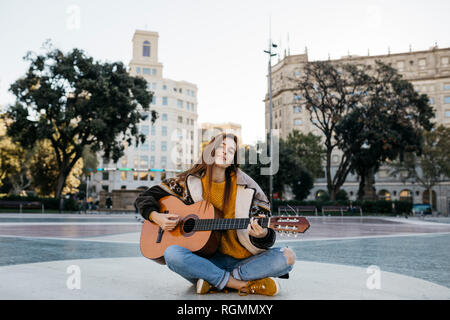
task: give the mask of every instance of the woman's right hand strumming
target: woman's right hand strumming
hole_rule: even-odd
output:
[[[179,216],[175,214],[168,213],[168,214],[161,213],[154,211],[152,211],[149,216],[149,219],[154,222],[158,224],[163,230],[168,231],[172,231],[177,225],[179,221]]]

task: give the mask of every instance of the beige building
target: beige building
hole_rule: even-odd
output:
[[[235,134],[238,138],[239,141],[242,145],[242,136],[241,134],[242,128],[240,124],[230,122],[225,123],[201,123],[200,126],[201,131],[200,140],[201,144],[209,142],[211,138],[222,132],[231,133]]]
[[[412,83],[418,92],[427,94],[430,98],[430,103],[435,109],[437,123],[450,126],[450,48],[440,49],[434,46],[431,50],[373,56],[347,56],[330,62],[362,64],[374,65],[376,60],[380,60],[393,66],[408,80]],[[321,133],[310,121],[309,112],[296,104],[301,101],[300,94],[293,89],[295,83],[288,79],[301,77],[303,66],[309,62],[307,53],[287,56],[272,67],[273,95],[273,129],[280,129],[280,137],[285,139],[292,130],[296,129],[305,133],[311,132],[317,134]],[[267,92],[265,100],[266,133],[269,129],[269,96]]]
[[[434,120],[437,124],[442,124],[450,127],[450,48],[443,48],[433,47],[428,50],[373,56],[346,56],[329,62],[374,65],[376,60],[380,60],[385,63],[389,63],[399,71],[405,78],[411,82],[419,93],[427,94],[430,99],[430,103],[434,108],[436,116]],[[280,137],[284,139],[295,129],[301,132],[321,135],[321,131],[314,126],[310,119],[309,112],[300,106],[301,94],[295,90],[295,79],[301,77],[304,65],[309,62],[307,53],[296,55],[287,55],[272,68],[273,94],[273,128],[279,130]],[[428,202],[428,195],[426,190],[413,181],[402,182],[400,177],[394,178],[389,175],[387,168],[381,168],[376,177],[376,189],[380,198],[395,200],[402,199],[409,199],[416,203]],[[433,189],[434,206],[439,212],[448,214],[450,210],[450,182],[444,182]],[[357,177],[349,175],[343,189],[347,191],[351,199],[356,199],[358,187]],[[317,194],[326,190],[325,179],[318,179],[308,199],[314,199]],[[266,132],[269,132],[269,96],[267,92],[264,100],[265,104],[265,124]],[[337,165],[339,161],[339,151],[332,156],[332,165]]]
[[[223,132],[228,133],[232,133],[236,135],[241,146],[243,144],[242,140],[241,129],[242,129],[240,124],[229,122],[226,123],[201,123],[199,131],[199,140],[198,140],[200,148],[199,147],[199,152],[203,151],[204,146],[211,140],[211,138]]]
[[[141,113],[146,113],[150,116],[138,125],[140,133],[146,135],[146,140],[144,144],[126,146],[125,155],[116,163],[109,163],[99,154],[99,167],[112,169],[102,172],[97,172],[93,179],[97,196],[100,189],[109,192],[116,190],[135,190],[139,188],[146,188],[160,183],[162,178],[174,176],[178,172],[186,169],[192,165],[198,152],[197,121],[198,115],[197,86],[191,82],[168,79],[163,76],[163,65],[158,58],[158,46],[159,36],[157,32],[138,30],[134,34],[132,40],[132,58],[129,64],[129,73],[134,76],[143,77],[147,82],[148,90],[154,93],[150,109],[158,112],[158,118],[152,125],[150,113],[142,110]],[[124,168],[129,170],[117,170],[117,168]]]

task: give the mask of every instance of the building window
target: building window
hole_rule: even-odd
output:
[[[152,89],[155,90],[157,89],[157,83],[152,83]]]
[[[136,181],[138,180],[138,174],[139,173],[135,172],[133,174],[133,180]]]
[[[162,126],[162,136],[167,136],[167,127],[166,126]]]
[[[150,167],[153,168],[155,167],[155,156],[151,156],[150,161]]]
[[[148,179],[148,173],[146,172],[141,172],[140,175],[140,180],[143,181],[147,181]]]
[[[102,190],[107,191],[105,192],[109,192],[109,186],[107,185],[102,185]]]
[[[446,90],[450,90],[450,84],[444,84],[443,89]]]
[[[182,116],[178,116],[178,123],[182,123],[183,121],[183,120]]]
[[[429,98],[429,104],[433,105],[434,103],[434,98]]]
[[[444,99],[444,103],[450,103],[450,96],[445,96]]]
[[[151,151],[155,151],[155,141],[151,141]]]
[[[127,179],[127,172],[126,171],[122,171],[121,174],[121,179],[122,181],[126,181]]]
[[[156,99],[157,99],[155,95],[153,95],[152,98],[152,104],[155,105],[156,105]]]
[[[299,119],[295,119],[294,121],[294,125],[297,126],[302,124],[302,121]]]
[[[450,118],[450,111],[445,111],[445,116],[446,118]]]
[[[177,105],[179,108],[183,108],[183,101],[179,99],[177,101]]]
[[[167,90],[167,87],[164,83],[162,87],[163,90]]]
[[[411,190],[402,190],[400,193],[400,201],[405,201],[412,202],[413,200],[413,195]]]
[[[139,74],[141,73],[141,68],[139,67],[136,68],[136,73]]]
[[[397,64],[397,68],[399,71],[403,71],[404,69],[404,61],[398,61]]]
[[[147,125],[142,125],[141,128],[141,133],[145,135],[146,137],[149,133],[149,126]]]
[[[449,57],[441,57],[441,63],[443,66],[447,66],[449,63]]]
[[[143,68],[142,71],[143,69],[143,74],[146,75],[150,75],[150,68]]]
[[[162,120],[167,121],[168,119],[168,115],[165,113],[163,113],[162,116]]]
[[[152,69],[152,75],[154,75],[155,76],[157,72],[157,70],[156,69]]]
[[[109,172],[102,172],[102,180],[109,180]]]
[[[162,141],[161,144],[161,151],[167,151],[167,142],[166,141]]]
[[[168,100],[167,97],[162,97],[162,105],[167,105],[168,104]]]
[[[150,42],[148,41],[144,41],[143,46],[143,56],[146,57],[150,57]]]
[[[148,151],[148,141],[145,141],[145,142],[141,144],[141,150],[144,151]]]
[[[148,169],[148,156],[140,156],[140,168],[143,169]]]
[[[155,136],[156,132],[156,129],[154,125],[152,125],[151,128],[151,135],[154,136]]]
[[[390,201],[391,199],[391,195],[389,191],[385,190],[381,190],[381,192],[380,190],[378,194],[378,198],[379,200]]]
[[[420,69],[424,69],[426,66],[426,59],[419,59],[419,67]]]
[[[301,106],[294,106],[294,113],[300,113],[301,111]]]
[[[167,165],[167,160],[166,156],[162,156],[161,159],[161,165],[164,169]]]

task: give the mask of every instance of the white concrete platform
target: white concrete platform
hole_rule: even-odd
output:
[[[268,297],[257,295],[239,297],[236,292],[197,295],[192,285],[187,281],[163,266],[143,258],[93,259],[58,261],[7,266],[0,267],[0,299],[122,299],[162,299],[166,300],[183,299],[193,300],[264,299],[304,299],[308,300],[341,299],[350,300],[371,299],[450,299],[450,289],[427,281],[398,274],[380,271],[380,289],[368,289],[367,284],[368,278],[372,276],[365,268],[312,262],[297,261],[294,269],[290,274],[290,279],[278,279],[282,290],[276,297]],[[70,265],[78,266],[80,271],[81,289],[68,289],[67,283],[74,274],[67,272]]]

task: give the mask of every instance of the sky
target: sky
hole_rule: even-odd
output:
[[[96,60],[105,61],[121,61],[128,65],[132,55],[132,36],[136,29],[155,31],[159,33],[159,60],[164,65],[163,78],[190,81],[198,86],[198,122],[234,122],[242,125],[243,142],[251,144],[264,138],[264,97],[267,91],[268,55],[263,51],[267,49],[270,34],[276,44],[281,58],[288,45],[291,54],[302,54],[307,46],[309,60],[337,59],[349,53],[355,55],[372,55],[392,53],[407,52],[411,44],[412,50],[427,50],[436,43],[441,48],[450,47],[450,0],[409,1],[401,0],[347,0],[331,0],[313,1],[291,0],[264,1],[260,0],[244,0],[234,1],[202,0],[182,1],[178,0],[114,1],[92,0],[88,1],[74,0],[7,1],[1,0],[0,6],[0,104],[4,109],[15,100],[8,90],[10,85],[26,72],[27,64],[22,58],[28,51],[41,52],[41,45],[50,38],[54,46],[66,51],[76,47],[82,49]],[[278,61],[279,57],[273,57],[273,65]]]

